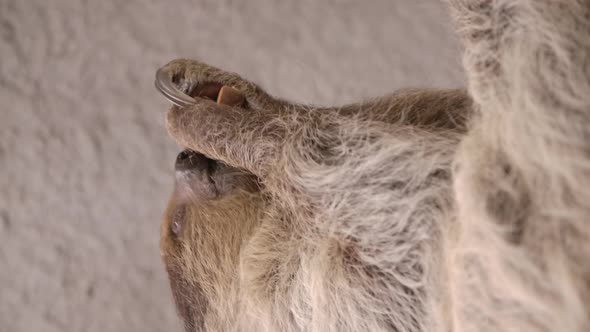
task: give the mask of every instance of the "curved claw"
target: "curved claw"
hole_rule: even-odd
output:
[[[156,89],[162,93],[170,102],[182,108],[191,106],[196,104],[196,100],[183,92],[172,82],[172,78],[170,74],[162,67],[157,70],[155,80],[155,85]]]

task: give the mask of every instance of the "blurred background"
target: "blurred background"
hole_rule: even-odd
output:
[[[159,256],[159,222],[173,183],[173,161],[179,149],[164,131],[164,116],[168,103],[153,89],[154,70],[175,57],[195,58],[239,74],[258,83],[272,94],[305,103],[340,104],[387,93],[401,87],[455,87],[464,85],[458,44],[453,36],[446,8],[438,0],[241,0],[198,0],[194,1],[116,0],[0,0],[0,332],[64,331],[181,331]]]

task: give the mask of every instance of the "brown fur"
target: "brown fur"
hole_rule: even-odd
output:
[[[167,65],[177,84],[189,94],[197,87],[212,84],[233,86],[246,96],[244,107],[232,107],[199,98],[195,106],[187,109],[171,108],[167,118],[168,130],[180,144],[226,164],[232,171],[233,190],[214,198],[181,195],[178,183],[161,227],[161,247],[176,302],[188,330],[231,331],[585,331],[590,329],[590,204],[589,129],[590,81],[587,60],[590,56],[590,42],[582,37],[590,25],[590,4],[582,1],[507,1],[472,1],[452,0],[451,4],[466,46],[466,68],[469,75],[469,94],[462,90],[405,90],[379,99],[342,107],[324,108],[295,104],[269,96],[258,86],[233,74],[190,60],[177,60]]]

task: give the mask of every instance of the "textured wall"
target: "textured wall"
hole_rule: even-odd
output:
[[[167,104],[152,86],[155,69],[175,57],[192,57],[237,72],[257,82],[273,94],[299,101],[324,104],[349,102],[364,97],[379,95],[403,86],[455,87],[463,84],[457,45],[451,33],[445,8],[435,0],[339,0],[235,0],[164,1],[114,0],[88,1],[63,0],[0,0],[0,331],[171,331],[179,328],[159,256],[158,244],[159,220],[172,186],[172,164],[178,149],[164,131],[163,118]]]

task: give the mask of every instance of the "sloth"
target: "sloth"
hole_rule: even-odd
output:
[[[171,107],[166,118],[167,129],[183,150],[175,161],[175,187],[161,223],[161,253],[178,311],[188,331],[590,331],[590,60],[590,2],[567,0],[450,0],[449,5],[465,48],[464,63],[468,81],[467,89],[409,89],[350,105],[323,107],[292,103],[269,95],[259,86],[235,74],[192,60],[174,60],[165,66],[175,83],[197,101],[193,107]],[[233,95],[232,102],[223,102],[223,90]]]

